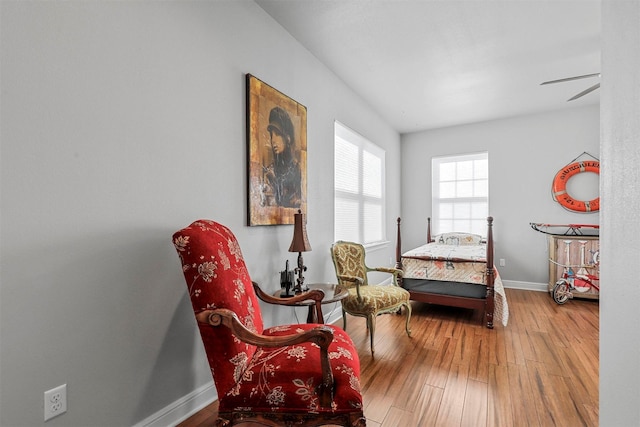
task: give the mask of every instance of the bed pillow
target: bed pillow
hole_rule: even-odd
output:
[[[435,236],[434,242],[438,244],[451,245],[457,246],[464,245],[479,245],[482,241],[482,236],[476,234],[456,232],[451,232],[449,233],[445,233]]]

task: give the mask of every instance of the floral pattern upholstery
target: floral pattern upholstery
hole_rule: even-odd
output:
[[[329,347],[329,357],[334,379],[333,400],[330,407],[320,407],[316,389],[321,381],[319,346],[309,342],[282,347],[259,347],[242,342],[225,327],[214,327],[208,324],[198,323],[219,398],[219,412],[258,412],[319,413],[326,411],[333,413],[361,411],[360,370],[358,355],[349,336],[340,328],[328,325],[332,329],[334,337]],[[289,325],[264,328],[259,304],[236,238],[227,227],[209,220],[199,220],[174,234],[173,243],[178,253],[194,311],[197,314],[205,310],[225,308],[234,311],[244,326],[253,332],[267,336],[288,335],[318,327],[312,324]]]
[[[406,317],[406,332],[409,337],[411,333],[409,325],[411,314],[411,306],[409,302],[409,292],[398,285],[398,276],[402,274],[401,270],[393,268],[368,268],[365,263],[365,250],[363,246],[354,242],[338,241],[332,245],[331,252],[337,277],[340,284],[348,289],[349,295],[342,301],[344,326],[346,330],[346,319],[345,312],[353,315],[367,318],[367,323],[370,333],[370,344],[372,355],[374,351],[374,343],[375,321],[377,315],[385,313],[396,312],[404,306]],[[388,286],[378,285],[369,285],[367,273],[373,271],[388,273],[393,275],[393,284]]]

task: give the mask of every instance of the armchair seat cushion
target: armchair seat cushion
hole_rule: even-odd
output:
[[[321,380],[319,347],[315,344],[307,342],[284,347],[272,348],[258,347],[250,361],[241,353],[233,357],[235,383],[220,401],[220,411],[236,411],[279,412],[302,413],[328,411],[320,406],[316,388]],[[363,408],[359,382],[360,370],[358,355],[345,331],[335,326],[327,325],[333,329],[334,338],[329,347],[329,357],[333,373],[335,385],[331,413],[352,412],[354,408]],[[313,324],[301,324],[272,327],[264,330],[263,334],[270,336],[287,335],[308,330],[318,326]]]
[[[357,289],[354,287],[348,289],[350,295],[346,299],[342,300],[343,309],[350,313],[376,313],[379,311],[397,307],[404,303],[408,303],[410,297],[409,292],[404,289],[397,286],[372,285],[360,286],[360,299],[357,298]]]

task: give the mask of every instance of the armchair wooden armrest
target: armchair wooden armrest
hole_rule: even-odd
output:
[[[226,309],[217,309],[213,310],[205,310],[196,314],[197,321],[201,323],[216,327],[222,325],[230,329],[235,336],[242,341],[254,345],[264,347],[281,347],[288,346],[305,342],[312,342],[316,344],[320,347],[320,357],[322,376],[322,382],[318,391],[321,406],[326,407],[330,406],[332,398],[331,394],[333,387],[333,376],[329,360],[328,351],[329,346],[333,339],[333,331],[328,326],[319,326],[307,331],[294,334],[278,336],[267,336],[255,333],[246,328],[240,321],[236,314],[232,310]]]
[[[356,276],[338,275],[338,279],[354,283],[356,287],[357,298],[360,300],[361,299],[360,288],[364,283],[364,279]]]
[[[316,314],[316,319],[323,319],[322,308],[322,301],[325,295],[323,291],[319,289],[315,289],[300,293],[291,297],[281,298],[270,295],[263,291],[256,282],[252,281],[253,286],[257,296],[261,300],[267,303],[279,305],[295,306],[299,303],[303,301],[313,300]]]
[[[402,270],[396,268],[388,267],[377,267],[375,268],[371,268],[370,271],[374,271],[400,275],[402,275]]]

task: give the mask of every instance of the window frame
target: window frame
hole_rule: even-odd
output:
[[[337,120],[334,123],[334,240],[350,240],[361,244],[367,248],[374,248],[388,243],[386,236],[386,150]],[[339,183],[339,174],[346,171],[341,171],[337,155],[338,145],[341,141],[357,149],[357,191],[345,191]],[[357,202],[357,230],[348,230],[352,233],[357,231],[357,238],[350,234],[339,235],[340,229],[345,230],[348,226],[339,227],[340,219],[338,213],[339,201]],[[379,195],[366,194],[365,187],[366,174],[364,168],[364,158],[367,154],[372,156],[379,161],[379,182],[376,181],[373,185]],[[367,229],[365,214],[367,205],[379,207],[379,224],[371,225]],[[379,230],[377,238],[367,240],[367,230],[372,230],[371,226]]]
[[[432,157],[432,195],[431,199],[432,205],[432,224],[433,236],[445,232],[464,232],[478,234],[486,238],[486,220],[489,210],[489,188],[490,184],[489,155],[488,151],[465,153],[453,155],[436,156]],[[475,216],[470,212],[468,216],[459,217],[458,221],[468,221],[468,228],[464,229],[458,229],[454,225],[452,230],[447,227],[443,227],[440,208],[444,200],[454,204],[459,203],[459,205],[477,203],[486,203],[486,214],[482,216]],[[458,169],[456,169],[456,179],[450,180],[440,180],[440,170],[442,165],[448,163],[459,163],[479,160],[486,160],[486,176],[482,177],[476,177],[472,171],[472,178],[458,179]],[[450,182],[457,186],[461,182],[470,182],[472,185],[482,180],[486,180],[485,196],[475,196],[475,195],[445,198],[440,196],[440,188],[442,182]],[[456,221],[455,209],[453,209],[451,218],[446,220]],[[476,226],[475,230],[473,227],[473,222]]]

